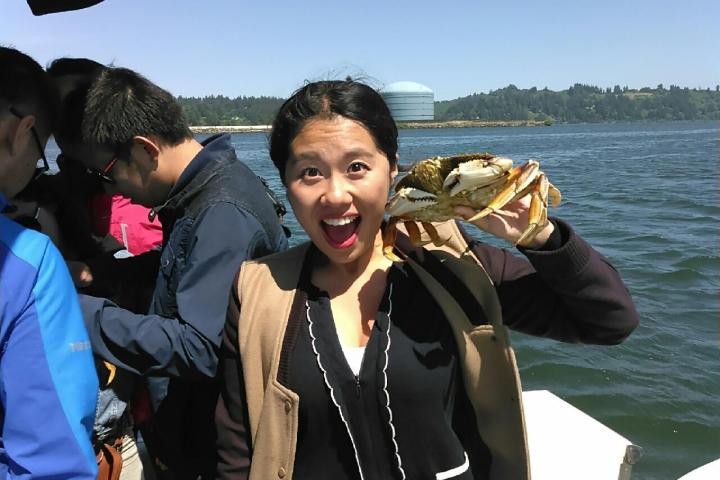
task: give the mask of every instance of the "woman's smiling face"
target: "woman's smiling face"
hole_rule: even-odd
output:
[[[297,218],[317,248],[321,251],[334,263],[350,263],[371,254],[382,222],[389,189],[397,171],[397,167],[391,167],[386,154],[378,148],[371,134],[362,124],[341,116],[335,116],[330,118],[310,119],[290,143],[290,155],[285,172],[288,197]]]

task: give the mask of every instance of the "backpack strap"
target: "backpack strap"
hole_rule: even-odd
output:
[[[451,221],[458,236],[445,244],[449,247],[424,252],[438,260],[467,287],[481,307],[489,323],[476,326],[450,291],[419,262],[408,256],[408,264],[441,308],[449,322],[456,340],[465,389],[475,412],[478,430],[492,454],[491,480],[528,480],[530,476],[529,457],[522,403],[522,391],[518,369],[506,327],[502,325],[502,313],[495,289],[489,277],[470,250],[456,226]],[[451,227],[442,231],[453,231]],[[455,254],[462,251],[460,258]]]

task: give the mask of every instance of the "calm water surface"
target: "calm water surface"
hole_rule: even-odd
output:
[[[634,470],[633,479],[673,479],[720,456],[720,351],[718,347],[718,288],[720,284],[720,260],[717,247],[720,212],[718,193],[718,124],[708,121],[640,124],[565,125],[529,128],[403,130],[400,136],[400,162],[408,163],[432,156],[487,150],[519,160],[538,158],[549,177],[563,193],[563,203],[552,213],[570,222],[576,230],[613,263],[626,281],[641,315],[641,326],[623,345],[612,347],[572,345],[512,334],[525,390],[548,389],[644,448],[644,456]],[[267,154],[266,134],[243,134],[232,137],[240,158],[268,180],[278,193],[284,191]],[[293,231],[295,244],[305,238],[291,213],[285,221]],[[481,232],[475,233],[484,240],[490,240]]]

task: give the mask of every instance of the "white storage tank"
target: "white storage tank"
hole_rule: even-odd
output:
[[[434,120],[434,95],[431,89],[419,83],[408,81],[398,81],[390,84],[381,89],[380,93],[388,106],[395,121],[430,121]]]

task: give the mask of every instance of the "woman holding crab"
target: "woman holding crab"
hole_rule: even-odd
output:
[[[444,252],[416,247],[400,234],[393,255],[384,255],[382,234],[388,192],[397,173],[397,128],[380,95],[368,86],[349,80],[314,82],[298,90],[281,108],[272,127],[270,154],[287,189],[287,195],[296,216],[312,241],[286,252],[242,265],[231,298],[221,360],[223,386],[216,413],[220,478],[369,479],[515,479],[529,476],[518,376],[504,326],[530,334],[570,342],[617,344],[630,334],[639,321],[633,303],[617,272],[563,221],[545,218],[521,249],[526,260],[473,240],[452,221],[438,226],[440,237],[447,240]],[[528,227],[528,198],[521,198],[473,223],[488,232],[516,244]],[[456,215],[471,218],[474,210],[457,206]]]

